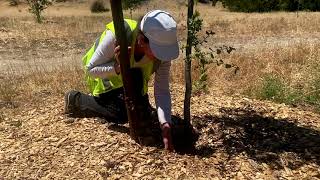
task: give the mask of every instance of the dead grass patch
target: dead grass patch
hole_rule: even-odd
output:
[[[79,65],[71,64],[64,64],[50,69],[38,68],[39,69],[31,68],[18,74],[14,70],[6,74],[1,78],[0,95],[1,104],[5,107],[17,107],[18,105],[33,104],[42,104],[43,98],[51,96],[57,96],[62,97],[67,90],[74,89],[80,90],[86,92],[86,86],[83,79],[84,79],[83,71]]]

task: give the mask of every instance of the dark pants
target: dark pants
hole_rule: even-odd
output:
[[[74,117],[100,117],[104,119],[109,122],[113,122],[119,124],[123,124],[128,122],[127,112],[124,99],[124,95],[123,88],[120,88],[101,94],[97,97],[89,95],[76,91],[68,92],[72,94],[68,103],[68,109],[69,113],[66,113]],[[143,112],[150,113],[155,112],[151,106],[148,99],[147,95],[140,97],[139,102],[140,107],[144,107]]]
[[[66,94],[66,113],[74,116],[91,117],[102,117],[108,121],[120,124],[126,123],[128,121],[126,108],[124,98],[124,93],[123,88],[119,88],[113,90],[106,93],[101,94],[97,97],[92,96],[76,91],[72,91]],[[135,94],[141,94],[143,87],[143,80],[142,73],[140,68],[131,68],[128,73],[130,74],[134,83],[133,92]],[[144,96],[137,96],[138,100],[139,107],[135,109],[141,111],[146,115],[154,110],[149,103],[148,96],[146,95]],[[69,110],[72,113],[68,113]]]
[[[112,122],[118,124],[123,124],[128,122],[126,107],[125,106],[123,89],[121,88],[102,94],[98,97],[91,96],[77,91],[71,91],[66,94],[65,99],[66,103],[65,112],[72,117],[100,117],[104,119],[109,122]],[[140,97],[138,102],[139,106],[135,109],[140,112],[139,115],[139,119],[144,121],[140,121],[139,130],[143,130],[138,133],[144,137],[148,137],[152,136],[154,139],[150,144],[154,144],[157,142],[162,144],[162,140],[161,131],[158,120],[156,111],[150,106],[148,99],[148,95]],[[173,143],[177,152],[190,152],[194,149],[194,145],[198,138],[198,134],[194,130],[190,123],[176,116],[172,116],[172,133]],[[144,142],[145,144],[149,144],[149,143]]]
[[[127,115],[126,107],[124,99],[124,93],[123,88],[119,88],[99,95],[99,97],[94,97],[94,98],[98,105],[102,107],[104,109],[102,113],[97,109],[95,109],[97,113],[101,114],[106,120],[116,123],[121,124],[127,123],[128,120]]]

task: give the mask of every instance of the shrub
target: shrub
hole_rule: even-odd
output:
[[[20,3],[19,0],[9,0],[9,5],[12,6],[16,6]]]
[[[123,0],[122,3],[122,7],[124,10],[128,10],[129,8],[131,16],[132,18],[132,11],[142,4],[143,3],[147,1],[148,0]]]
[[[51,1],[47,0],[27,0],[27,1],[29,5],[29,12],[31,12],[35,17],[38,23],[42,23],[42,20],[43,18],[41,14],[44,9],[46,9],[50,4],[51,6]]]
[[[122,3],[122,5],[123,9],[127,10],[128,9],[132,10],[136,8],[144,2],[148,0],[123,0]]]
[[[318,111],[320,111],[320,77],[317,77],[312,83],[312,89],[304,95],[307,97],[305,97],[305,101],[309,104],[313,105],[317,107]]]
[[[262,85],[259,89],[258,93],[257,93],[259,98],[262,99],[271,100],[277,102],[289,104],[291,105],[305,103],[314,107],[319,111],[320,109],[320,78],[318,78],[311,82],[313,84],[312,85],[311,89],[306,90],[294,88],[289,85],[287,85],[283,82],[281,78],[277,76],[268,74],[270,75],[267,75],[263,78]]]
[[[90,9],[92,13],[99,13],[106,12],[110,10],[109,8],[105,7],[105,4],[103,0],[98,0],[94,1],[91,5]]]
[[[263,79],[262,86],[259,93],[260,98],[269,100],[282,101],[285,91],[285,86],[284,84],[278,76],[272,75],[268,74],[270,75],[266,75]]]
[[[223,6],[228,8],[228,9],[232,11],[249,12],[266,12],[278,10],[293,11],[302,10],[319,11],[320,9],[320,0],[240,0],[219,0],[222,2]]]

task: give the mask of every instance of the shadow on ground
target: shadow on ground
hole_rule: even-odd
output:
[[[191,154],[203,157],[210,157],[217,151],[223,151],[227,153],[230,158],[238,155],[241,153],[245,153],[249,158],[254,160],[259,163],[265,163],[271,166],[271,168],[280,169],[287,167],[295,169],[307,163],[313,162],[320,165],[320,132],[316,130],[306,127],[302,127],[288,119],[276,119],[269,117],[264,117],[254,112],[236,109],[225,109],[221,109],[223,116],[219,117],[210,115],[199,117],[192,117],[194,128],[200,132],[204,128],[208,129],[199,136],[203,137],[200,144]],[[129,133],[129,129],[126,126],[112,125],[108,128],[123,133]],[[180,117],[174,116],[174,118],[181,120]],[[214,144],[208,144],[209,140]]]
[[[306,127],[301,127],[296,123],[290,122],[293,120],[285,119],[276,119],[268,117],[264,117],[254,112],[236,109],[220,109],[224,117],[209,116],[197,117],[193,117],[193,123],[196,129],[209,128],[205,133],[208,138],[216,142],[221,142],[211,146],[209,146],[204,143],[197,152],[201,156],[211,156],[215,150],[223,150],[231,157],[236,156],[241,153],[245,153],[250,158],[259,163],[265,163],[276,169],[281,169],[284,167],[295,169],[305,164],[312,162],[320,166],[320,131]]]
[[[186,122],[178,116],[172,115],[171,119],[174,125],[172,128],[172,140],[175,151],[180,154],[192,154],[196,151],[195,146],[196,142],[198,139],[199,135],[192,127],[190,123]],[[159,122],[156,116],[152,116],[152,121],[145,126],[141,128],[144,132],[139,138],[139,144],[161,148],[163,148],[162,137],[162,133]],[[108,129],[116,131],[122,133],[130,134],[129,128],[125,126],[114,124],[108,126]]]

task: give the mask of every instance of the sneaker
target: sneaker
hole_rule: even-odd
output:
[[[70,116],[75,116],[79,114],[79,99],[80,93],[79,91],[71,90],[65,94],[65,102],[64,113]]]

